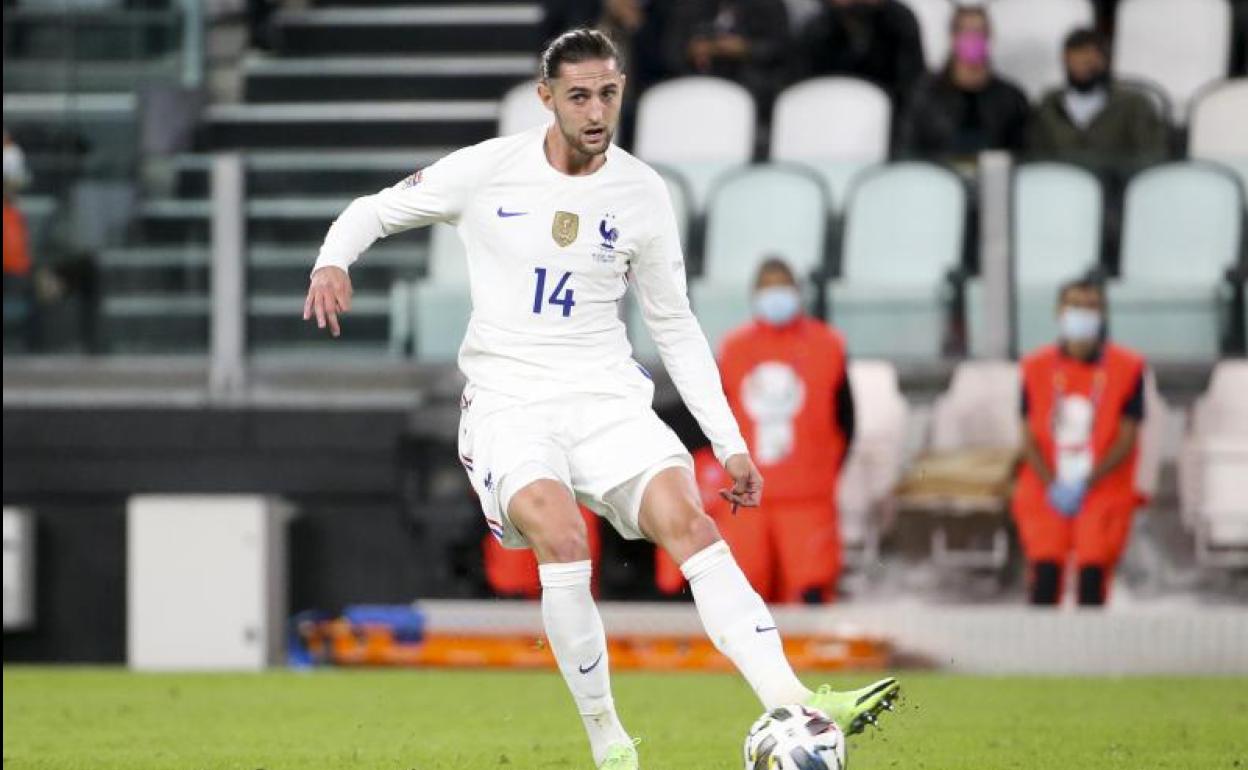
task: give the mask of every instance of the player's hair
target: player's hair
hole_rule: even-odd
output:
[[[775,272],[784,273],[792,284],[797,285],[798,281],[792,267],[782,258],[778,256],[771,256],[764,259],[760,264],[755,275],[754,286],[758,286],[763,276],[768,273]]]
[[[548,81],[557,77],[561,66],[566,63],[576,63],[595,60],[615,60],[618,66],[620,60],[616,46],[609,36],[598,30],[587,28],[568,30],[555,38],[547,45],[540,58],[539,76],[542,81]]]
[[[1090,47],[1095,47],[1103,54],[1108,54],[1108,48],[1104,37],[1098,32],[1091,28],[1078,28],[1069,33],[1064,42],[1063,47],[1064,52]]]
[[[1072,280],[1067,281],[1060,286],[1057,293],[1057,302],[1059,306],[1064,302],[1068,294],[1073,291],[1091,291],[1097,293],[1102,305],[1106,302],[1104,277],[1097,271],[1093,270]]]

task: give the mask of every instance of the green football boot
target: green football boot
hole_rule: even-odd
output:
[[[635,740],[626,744],[616,744],[610,747],[604,760],[598,770],[639,770],[639,760],[636,745],[639,741]]]
[[[868,724],[876,725],[880,713],[886,710],[892,711],[900,695],[900,684],[895,678],[889,677],[857,690],[847,691],[835,691],[828,685],[821,686],[811,697],[806,704],[825,713],[838,725],[847,737],[863,731]]]

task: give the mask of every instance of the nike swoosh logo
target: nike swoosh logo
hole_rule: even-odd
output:
[[[601,661],[603,657],[603,653],[600,653],[599,655],[588,667],[584,666],[578,666],[578,669],[581,674],[587,674],[594,670]]]
[[[503,218],[507,218],[527,215],[529,212],[517,211],[512,212],[510,211],[506,211],[501,207],[499,207],[496,212],[498,217]]]
[[[761,627],[763,626],[756,625],[755,629],[756,633],[765,633],[765,632],[777,630],[777,626]]]

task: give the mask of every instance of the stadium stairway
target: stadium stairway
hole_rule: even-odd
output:
[[[542,11],[538,3],[497,0],[480,4],[376,1],[366,4],[322,1],[305,8],[280,11],[274,18],[273,51],[245,53],[237,63],[240,101],[208,104],[196,131],[195,152],[174,157],[139,205],[124,244],[101,254],[102,324],[113,351],[186,352],[186,334],[206,345],[208,320],[207,277],[211,153],[237,150],[244,155],[248,252],[248,334],[254,351],[300,350],[316,344],[321,336],[299,320],[307,273],[328,225],[353,197],[378,191],[457,147],[495,135],[501,96],[515,83],[533,77]],[[399,236],[374,249],[353,273],[356,291],[352,317],[341,341],[361,352],[389,348],[392,284],[421,275],[427,251],[428,234],[422,230]]]

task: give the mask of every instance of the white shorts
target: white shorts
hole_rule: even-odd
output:
[[[608,521],[626,539],[643,539],[638,520],[642,495],[652,476],[669,467],[693,468],[692,458],[675,434],[652,410],[648,400],[625,396],[586,395],[534,403],[475,389],[469,384],[461,401],[459,457],[479,498],[489,530],[507,548],[528,548],[527,540],[510,522],[506,512],[512,495],[535,480],[550,479],[563,483],[578,501]]]

